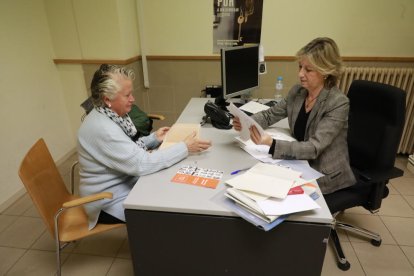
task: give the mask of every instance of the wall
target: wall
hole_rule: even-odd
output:
[[[300,0],[264,0],[262,27],[262,43],[268,56],[293,56],[299,48],[315,37],[322,36],[329,36],[336,40],[345,56],[414,56],[414,2],[410,0],[366,0],[362,1],[356,0],[341,1],[323,0],[306,1]],[[169,1],[163,0],[138,0],[143,2],[145,31],[143,38],[146,42],[149,55],[211,55],[212,51],[213,0],[200,1],[184,0]]]
[[[52,60],[54,54],[43,0],[1,0],[0,5],[0,100],[1,104],[0,113],[2,124],[0,150],[1,154],[0,165],[0,211],[22,193],[22,185],[17,173],[20,162],[26,152],[37,139],[43,137],[48,145],[55,160],[61,159],[75,147],[73,129],[71,129],[63,95],[63,89],[56,66]]]

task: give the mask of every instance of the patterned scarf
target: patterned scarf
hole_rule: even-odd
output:
[[[96,110],[101,113],[107,116],[108,117],[118,125],[119,125],[126,135],[128,135],[139,147],[145,149],[143,150],[147,150],[146,146],[142,140],[137,138],[137,134],[138,132],[136,128],[128,114],[127,114],[123,117],[120,116],[116,113],[110,109],[106,107],[96,107]]]

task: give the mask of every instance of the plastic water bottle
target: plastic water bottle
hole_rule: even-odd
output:
[[[275,93],[274,98],[275,96],[275,101],[278,102],[283,99],[283,93],[282,95],[283,87],[283,77],[278,75],[275,87]]]

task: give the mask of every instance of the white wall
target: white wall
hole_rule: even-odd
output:
[[[55,160],[60,159],[76,146],[63,97],[63,89],[58,72],[52,60],[54,55],[48,24],[46,20],[45,8],[43,0],[0,0],[0,116],[2,123],[0,150],[0,210],[21,191],[23,187],[17,174],[21,159],[34,142],[41,137],[45,139]]]
[[[312,39],[319,36],[329,36],[336,40],[344,56],[364,56],[383,57],[414,56],[414,0],[408,0],[315,0],[311,1],[297,0],[263,0],[262,40],[265,50],[265,55],[274,56],[294,56],[296,51]],[[148,49],[148,55],[211,55],[213,42],[212,32],[213,12],[213,0],[177,0],[173,1],[161,0],[138,0],[143,2],[145,30],[144,38]]]

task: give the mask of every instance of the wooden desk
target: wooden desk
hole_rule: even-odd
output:
[[[130,247],[136,275],[275,275],[320,275],[333,219],[322,196],[317,201],[322,208],[317,210],[292,215],[284,222],[269,232],[265,232],[253,226],[219,204],[214,199],[225,187],[223,183],[229,178],[232,171],[254,165],[257,161],[239,147],[234,138],[237,134],[234,130],[218,130],[208,124],[201,128],[201,138],[212,139],[213,145],[207,152],[190,156],[181,162],[167,169],[151,175],[141,177],[127,198],[124,203]],[[171,179],[182,165],[196,163],[200,167],[224,170],[222,182],[215,190],[186,184],[171,183]],[[199,122],[204,114],[203,108],[206,98],[192,98],[177,121],[183,123]]]

